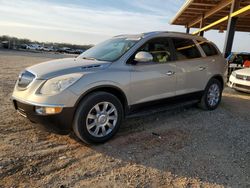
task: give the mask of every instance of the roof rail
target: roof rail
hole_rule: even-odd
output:
[[[187,33],[182,32],[170,31],[153,31],[151,32],[147,32],[139,34],[125,34],[114,36],[115,37],[130,36],[137,36],[144,37],[153,35],[157,34],[166,33],[173,34],[177,34],[187,36],[191,36],[197,38],[205,39],[207,40],[206,38],[202,36],[194,35]]]

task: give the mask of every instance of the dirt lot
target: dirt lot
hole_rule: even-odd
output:
[[[110,141],[102,145],[88,146],[77,140],[73,134],[67,135],[60,135],[47,131],[43,126],[31,123],[26,119],[18,115],[13,108],[10,99],[14,84],[20,71],[26,67],[46,60],[64,57],[61,55],[28,53],[18,52],[0,51],[0,74],[1,78],[0,89],[0,169],[0,187],[105,187],[250,187],[250,95],[239,93],[226,88],[222,103],[218,109],[212,112],[204,111],[194,107],[156,114],[151,116],[126,120],[117,136]]]

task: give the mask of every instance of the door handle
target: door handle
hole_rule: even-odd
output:
[[[206,67],[199,67],[199,71],[202,71],[206,69]]]
[[[175,72],[171,71],[169,71],[165,73],[166,75],[171,76],[175,74]]]

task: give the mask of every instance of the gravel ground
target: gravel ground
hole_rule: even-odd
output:
[[[31,123],[26,119],[18,115],[13,108],[10,99],[14,84],[20,71],[25,67],[51,59],[64,57],[63,55],[47,54],[39,54],[23,52],[0,51],[0,74],[1,78],[0,91],[0,187],[134,187],[250,187],[250,99],[250,95],[236,92],[228,88],[224,90],[222,103],[217,110],[210,112],[201,110],[195,107],[184,108],[144,117],[125,120],[119,132],[111,141],[101,145],[90,146],[82,143],[72,134],[66,135],[60,135],[54,132],[50,132],[40,125]]]

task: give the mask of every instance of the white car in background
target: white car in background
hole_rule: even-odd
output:
[[[51,52],[55,50],[54,49],[53,47],[42,47],[41,51],[42,50],[47,52]]]
[[[244,68],[246,69],[242,69],[234,71],[233,71],[229,79],[229,81],[228,86],[238,91],[242,91],[245,92],[250,93],[250,68]]]
[[[42,46],[38,44],[29,44],[31,45],[27,45],[26,49],[31,50],[41,50],[42,48]]]

